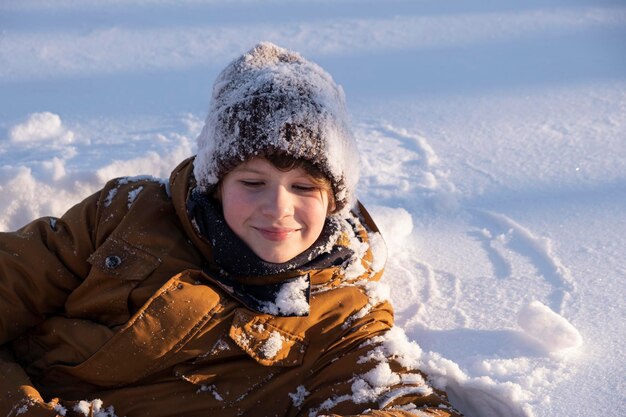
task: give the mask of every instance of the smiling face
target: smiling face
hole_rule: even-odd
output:
[[[325,188],[302,168],[294,168],[286,171],[280,170],[264,158],[253,158],[230,171],[222,180],[219,192],[225,219],[229,227],[263,260],[274,263],[283,263],[293,258],[310,247],[321,234],[330,205],[329,198],[329,191]]]

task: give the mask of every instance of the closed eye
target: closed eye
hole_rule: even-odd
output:
[[[317,191],[319,188],[317,186],[311,185],[304,185],[296,184],[298,185],[293,185],[293,188],[298,191],[303,192],[310,192]]]
[[[245,180],[240,180],[240,183],[246,187],[251,188],[257,188],[262,186],[263,185],[264,185],[263,181]]]

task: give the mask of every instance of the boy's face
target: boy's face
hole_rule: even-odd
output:
[[[316,186],[309,175],[301,167],[284,172],[276,168],[264,158],[254,158],[238,166],[222,178],[220,194],[225,219],[229,227],[263,260],[274,263],[286,262],[310,247],[320,235],[324,225],[329,206],[328,193]]]

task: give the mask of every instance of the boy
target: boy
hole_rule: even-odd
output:
[[[392,309],[376,286],[384,265],[385,247],[373,221],[354,196],[358,175],[358,151],[346,120],[343,94],[324,70],[294,53],[263,42],[227,66],[215,82],[211,104],[195,157],[180,163],[167,184],[148,178],[123,178],[110,181],[103,189],[70,209],[63,217],[38,219],[18,231],[0,235],[0,394],[0,415],[53,416],[237,416],[358,415],[379,416],[460,416],[448,404],[444,394],[428,386],[402,333],[393,327]]]

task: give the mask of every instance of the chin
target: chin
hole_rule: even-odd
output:
[[[294,258],[297,254],[257,254],[261,259],[267,262],[281,264],[279,263],[284,263]]]
[[[281,264],[286,262],[293,258],[293,257],[286,258],[270,257],[260,257],[265,261],[271,263]]]

